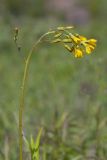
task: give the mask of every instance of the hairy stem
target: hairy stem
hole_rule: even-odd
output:
[[[32,54],[35,49],[39,43],[41,43],[44,37],[52,33],[53,32],[48,32],[46,33],[40,37],[38,41],[34,44],[27,57],[25,63],[23,78],[21,88],[21,96],[20,100],[19,113],[19,160],[23,160],[23,115],[24,109],[25,95],[25,89],[27,77],[29,69],[30,61]]]

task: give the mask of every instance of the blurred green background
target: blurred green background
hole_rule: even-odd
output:
[[[63,115],[63,113],[69,113],[69,117],[75,117],[76,121],[84,126],[84,128],[88,126],[90,127],[95,125],[93,116],[94,117],[98,109],[101,108],[101,120],[105,119],[107,115],[107,48],[107,0],[88,0],[90,1],[82,0],[0,0],[0,160],[13,160],[18,159],[18,113],[21,83],[24,66],[24,59],[32,45],[43,33],[47,32],[49,28],[54,28],[58,26],[75,25],[75,32],[82,34],[89,38],[94,38],[98,40],[97,46],[95,50],[92,54],[81,59],[76,59],[62,47],[45,44],[40,47],[33,55],[30,70],[27,89],[24,119],[24,135],[29,138],[31,133],[36,137],[38,128],[43,125],[50,129],[54,128],[55,121]],[[19,43],[21,46],[21,51],[19,54],[13,40],[15,27],[20,28],[19,37]],[[104,140],[104,146],[106,146],[107,140],[106,131],[106,125],[103,134]],[[67,160],[72,158],[65,159]],[[56,160],[56,158],[52,159]]]

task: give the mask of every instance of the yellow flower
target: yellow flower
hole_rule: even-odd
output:
[[[71,33],[70,34],[69,29],[71,29],[74,27],[72,26],[62,27],[61,25],[61,27],[57,27],[55,31],[51,31],[51,33],[55,34],[53,35],[54,39],[50,42],[53,43],[60,43],[61,45],[63,44],[66,49],[71,53],[73,53],[76,58],[78,58],[82,57],[86,54],[90,54],[94,49],[96,46],[96,44],[97,40],[92,38],[93,39],[88,39],[85,37],[81,35],[75,33]],[[68,44],[69,42],[69,46]]]
[[[90,39],[82,42],[80,43],[84,45],[86,49],[86,53],[90,54],[94,49],[96,46],[96,42],[98,41],[94,39]]]
[[[76,37],[78,36],[71,35],[71,39],[77,44],[79,44],[81,42],[80,38]]]
[[[78,49],[75,48],[74,50],[74,54],[76,58],[79,58],[83,57],[83,53],[82,50]]]
[[[86,44],[86,53],[90,54],[94,49],[95,47],[91,45]]]
[[[88,39],[86,37],[79,35],[78,34],[78,38],[82,41],[86,41]]]
[[[97,40],[95,39],[90,39],[86,42],[89,44],[93,46],[97,46],[96,45]]]

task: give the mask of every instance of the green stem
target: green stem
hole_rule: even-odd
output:
[[[35,43],[29,53],[25,62],[25,65],[23,77],[21,88],[21,96],[20,100],[19,113],[19,160],[23,160],[23,132],[22,134],[23,130],[23,115],[24,109],[25,95],[25,89],[27,77],[29,69],[30,61],[32,54],[35,49],[39,43],[41,43],[43,38],[48,35],[54,32],[48,32],[46,33],[40,37],[38,41]]]

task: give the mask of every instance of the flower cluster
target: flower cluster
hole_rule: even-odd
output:
[[[92,53],[92,52],[96,46],[96,44],[97,40],[95,39],[88,39],[85,37],[78,34],[72,33],[69,32],[69,30],[73,28],[73,26],[70,26],[66,27],[58,27],[54,32],[53,30],[54,36],[53,35],[54,39],[50,42],[55,43],[61,43],[69,52],[73,53],[76,58],[80,58],[84,56],[85,54],[89,54]]]

